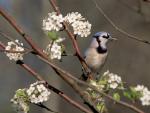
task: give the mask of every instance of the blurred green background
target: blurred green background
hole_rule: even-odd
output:
[[[57,0],[58,5],[65,16],[69,12],[78,12],[82,14],[86,18],[87,18],[92,25],[92,34],[88,38],[78,38],[78,41],[82,54],[90,42],[90,38],[92,35],[94,33],[98,31],[105,31],[109,32],[114,36],[118,38],[116,42],[109,44],[109,54],[108,59],[102,71],[103,72],[108,69],[112,72],[120,75],[124,81],[131,85],[143,84],[150,88],[150,45],[144,44],[131,39],[115,30],[105,18],[99,13],[94,4],[91,0]],[[100,5],[104,10],[109,17],[115,24],[129,33],[146,40],[150,40],[150,3],[146,3],[141,0],[101,0]],[[24,31],[31,36],[35,42],[39,47],[44,48],[48,43],[48,39],[42,30],[42,20],[46,17],[48,13],[53,11],[48,1],[49,0],[0,0],[0,6],[7,11],[10,15],[14,17],[18,24],[20,24]],[[10,100],[13,96],[15,91],[20,88],[28,87],[32,83],[36,81],[29,73],[24,70],[13,62],[9,60],[3,53],[0,53],[0,113],[15,113],[11,107]],[[54,73],[52,69],[39,60],[35,56],[29,55],[25,55],[25,62],[31,66],[53,85],[58,88],[62,90],[66,93],[71,97],[80,101],[81,101],[78,95],[60,78]],[[54,110],[58,111],[62,113],[79,113],[81,112],[66,102],[57,95],[52,92],[51,99],[45,104]],[[71,57],[64,57],[62,63],[55,62],[64,69],[78,76],[82,73],[81,71],[81,67],[77,58]],[[12,27],[0,16],[0,30],[11,36],[15,39],[18,39],[25,43],[22,39]],[[114,105],[111,101],[108,105],[110,113],[134,113],[130,110],[116,105]],[[46,113],[48,112],[33,105],[31,109],[30,113]],[[64,42],[69,53],[74,53],[69,39]],[[143,107],[146,113],[150,113],[150,107]],[[7,43],[7,40],[0,36],[0,41]],[[63,37],[68,37],[64,32]]]

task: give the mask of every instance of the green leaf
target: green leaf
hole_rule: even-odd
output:
[[[24,89],[20,89],[16,91],[16,94],[18,97],[22,97],[26,96],[25,91]]]
[[[101,80],[97,82],[99,83],[98,84],[102,85],[106,85],[107,84],[107,80]]]
[[[134,101],[140,98],[142,95],[141,93],[137,91],[132,87],[130,87],[130,88],[128,91],[124,91],[123,94],[124,96],[133,101]]]
[[[28,99],[28,95],[27,97],[26,90],[24,89],[18,89],[16,92],[17,99],[18,98],[20,98],[24,100],[25,101],[29,100]]]
[[[58,38],[58,36],[56,32],[52,31],[53,32],[48,32],[47,34],[49,38],[53,41],[57,40]]]
[[[131,93],[128,91],[124,91],[123,94],[124,96],[131,100],[133,100]]]
[[[99,113],[103,113],[104,112],[106,108],[104,103],[102,101],[100,104],[99,102],[96,106],[96,108],[101,112]]]
[[[143,95],[141,93],[137,91],[132,87],[130,87],[131,93],[134,100],[138,99]]]
[[[91,96],[92,98],[96,98],[97,97],[97,93],[94,91],[92,91]]]
[[[115,93],[114,92],[113,97],[116,101],[120,101],[120,97],[119,93]]]

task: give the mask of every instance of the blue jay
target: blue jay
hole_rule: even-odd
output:
[[[105,32],[98,32],[94,34],[92,38],[92,41],[88,49],[86,50],[85,55],[85,61],[93,73],[95,73],[94,75],[98,73],[103,66],[106,60],[108,52],[107,47],[106,45],[109,40],[116,40],[116,39],[111,37],[109,33]],[[96,79],[99,76],[95,76]]]

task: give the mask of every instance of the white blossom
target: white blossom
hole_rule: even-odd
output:
[[[25,54],[22,53],[18,53],[24,51],[23,44],[24,43],[21,43],[17,40],[16,39],[14,43],[13,41],[8,42],[6,48],[5,46],[5,50],[10,51],[17,51],[15,52],[5,52],[6,54],[6,56],[8,56],[10,60],[14,60],[15,61],[19,60],[23,60],[23,55]]]
[[[150,92],[147,87],[146,87],[143,85],[137,85],[134,89],[142,94],[142,97],[141,95],[140,100],[143,106],[147,106],[150,105]]]
[[[43,30],[48,31],[46,32],[50,31],[54,31],[52,30],[58,31],[62,29],[63,27],[63,22],[67,22],[69,25],[73,27],[73,33],[76,35],[80,35],[82,37],[87,37],[91,32],[91,25],[87,20],[86,22],[84,17],[83,19],[83,17],[80,13],[76,12],[68,13],[67,16],[63,17],[62,14],[59,14],[59,15],[55,12],[51,12],[53,13],[49,13],[47,18],[43,20]]]
[[[121,77],[115,74],[111,73],[110,72],[108,82],[110,83],[114,82],[121,83]]]
[[[54,43],[51,48],[51,54],[50,52],[51,59],[56,59],[54,58],[61,59],[61,47],[62,46],[58,45],[58,43]]]
[[[134,89],[137,91],[142,92],[146,89],[148,89],[143,85],[137,85]]]
[[[43,20],[43,30],[48,31],[52,31],[53,30],[58,31],[63,27],[62,23],[64,20],[63,16],[62,15],[62,14],[57,15],[57,13],[55,12],[51,12],[53,13],[48,13],[48,17],[47,18]]]
[[[74,34],[79,35],[82,37],[87,37],[91,32],[90,33],[91,29],[91,25],[87,20],[86,22],[80,21],[74,21],[76,22],[72,23],[72,27],[73,27]]]
[[[67,15],[64,20],[70,24],[73,28],[73,31],[75,35],[80,35],[82,37],[87,37],[91,32],[91,25],[87,20],[86,22],[84,17],[83,19],[83,17],[80,13],[76,12],[74,12],[67,14]]]
[[[110,83],[110,88],[115,89],[118,87],[121,82],[122,82],[121,77],[116,74],[111,73],[107,76],[109,76],[108,81],[109,85]]]
[[[110,88],[115,89],[119,86],[118,85],[116,82],[112,82],[110,85]]]
[[[60,60],[61,59],[62,51],[62,46],[59,44],[64,40],[66,39],[64,38],[58,38],[58,39],[52,42],[50,42],[50,45],[49,43],[44,51],[50,58],[51,59],[59,59]]]
[[[76,12],[71,12],[73,13],[68,13],[66,17],[65,15],[65,21],[69,23],[70,24],[71,24],[77,21],[82,21],[86,19],[84,18],[83,17],[80,13]]]
[[[27,96],[28,95],[31,102],[31,103],[35,103],[35,104],[44,102],[48,100],[51,93],[44,85],[43,83],[38,81],[38,82],[31,84],[29,88],[28,88],[26,92],[27,92]]]
[[[16,93],[13,98],[12,97],[11,102],[13,105],[14,110],[19,113],[28,113],[29,109],[29,106],[27,102],[26,103],[26,98],[25,97],[20,95],[20,97],[18,93],[17,95],[18,92],[22,92],[23,91],[24,93],[25,89],[18,89],[16,92]]]
[[[116,89],[118,86],[119,88],[119,86],[122,82],[121,77],[116,74],[111,73],[108,71],[107,71],[103,74],[103,78],[104,77],[107,79],[109,87],[113,89]]]

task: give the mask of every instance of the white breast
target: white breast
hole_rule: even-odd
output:
[[[93,71],[99,71],[100,67],[102,67],[102,66],[104,63],[106,59],[107,55],[107,53],[99,54],[97,52],[95,48],[90,48],[86,51],[85,56],[86,56],[85,60],[87,64],[92,70]]]

